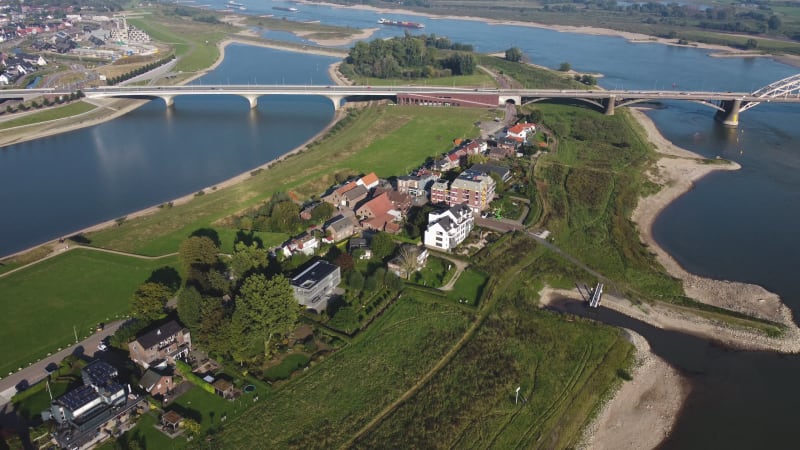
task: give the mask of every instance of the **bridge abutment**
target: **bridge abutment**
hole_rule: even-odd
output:
[[[726,127],[734,128],[738,127],[738,118],[741,107],[741,100],[721,101],[721,105],[724,109],[724,111],[718,111],[715,115],[715,119]]]

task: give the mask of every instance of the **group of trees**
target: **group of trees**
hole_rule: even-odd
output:
[[[318,204],[310,211],[310,219],[304,220],[300,215],[301,209],[299,205],[292,200],[290,196],[283,192],[279,192],[274,194],[268,202],[258,208],[239,217],[236,224],[240,229],[250,231],[267,231],[294,234],[301,231],[311,225],[321,224],[330,218],[334,212],[334,208],[331,204],[324,202]]]
[[[32,108],[39,109],[43,107],[47,107],[59,105],[73,101],[84,97],[85,95],[80,89],[65,96],[60,96],[53,98],[43,97],[41,101],[32,100],[30,104],[20,103],[13,105],[10,104],[6,106],[5,113],[12,114],[19,111],[27,111]]]
[[[200,345],[210,352],[228,357],[239,363],[250,361],[260,361],[259,355],[269,357],[283,337],[293,329],[302,309],[295,299],[288,279],[268,256],[267,251],[258,242],[241,240],[235,243],[233,256],[220,256],[218,242],[206,235],[195,235],[182,242],[179,251],[179,258],[187,275],[186,283],[178,298],[177,310],[180,320],[189,328]]]
[[[473,73],[476,65],[471,46],[453,43],[449,39],[437,37],[433,35],[413,36],[407,33],[403,36],[385,40],[380,39],[369,42],[358,42],[350,51],[345,61],[357,75],[380,78],[428,78],[453,75],[468,75]]]
[[[115,85],[150,71],[167,63],[175,58],[175,54],[170,54],[170,55],[157,61],[147,64],[129,72],[115,77],[111,77],[106,80],[107,85]]]

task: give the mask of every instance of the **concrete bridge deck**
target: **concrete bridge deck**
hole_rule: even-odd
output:
[[[114,86],[85,89],[83,93],[88,99],[107,98],[162,98],[168,106],[173,104],[175,97],[183,95],[234,95],[244,97],[249,103],[251,108],[256,108],[259,97],[270,95],[298,95],[327,97],[333,104],[335,109],[339,108],[343,100],[388,99],[416,104],[452,104],[447,100],[452,98],[456,105],[460,101],[478,106],[494,105],[499,106],[512,102],[519,105],[551,99],[574,99],[593,105],[607,114],[613,114],[616,107],[622,107],[642,102],[672,100],[691,101],[703,104],[719,111],[718,116],[722,115],[735,126],[740,112],[763,102],[786,103],[800,103],[800,88],[795,87],[778,91],[772,90],[766,95],[763,89],[753,93],[743,92],[690,91],[672,90],[602,90],[542,89],[501,89],[405,85],[401,86],[239,85],[198,85],[176,86]],[[30,98],[45,95],[70,95],[69,91],[54,89],[0,89],[0,98]]]

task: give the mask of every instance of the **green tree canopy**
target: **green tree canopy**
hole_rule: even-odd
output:
[[[187,326],[193,332],[197,330],[202,318],[202,297],[199,291],[193,286],[188,286],[181,291],[178,297],[177,306],[178,316],[183,324]]]
[[[259,248],[258,244],[255,242],[248,246],[243,242],[237,242],[234,246],[234,253],[231,260],[230,266],[236,276],[242,276],[251,270],[266,267],[268,264],[268,256],[266,250]]]
[[[372,238],[370,245],[371,248],[375,257],[381,260],[393,254],[395,250],[396,245],[392,238],[388,233],[382,232],[377,232]]]
[[[240,324],[241,328],[240,332],[260,337],[263,341],[265,356],[269,355],[274,337],[283,336],[289,333],[295,325],[301,309],[294,296],[289,280],[281,274],[268,279],[264,275],[255,274],[246,278],[242,284],[239,295],[237,296],[233,321]]]
[[[133,317],[145,320],[152,321],[156,320],[162,317],[164,313],[164,308],[168,300],[172,294],[169,288],[161,284],[152,282],[146,282],[139,286],[132,298],[131,303],[131,313]]]
[[[568,62],[562,62],[560,65],[558,70],[564,72],[569,72],[572,68],[571,69],[571,64]]]
[[[179,258],[184,267],[188,271],[193,268],[207,268],[216,263],[218,258],[219,249],[210,238],[203,236],[192,236],[182,242],[179,248]]]
[[[505,59],[512,62],[517,62],[521,61],[523,55],[521,50],[519,48],[515,47],[511,47],[505,51]]]

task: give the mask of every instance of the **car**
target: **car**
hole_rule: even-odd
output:
[[[108,347],[105,343],[101,342],[100,342],[97,347],[97,350],[101,351],[105,351],[109,348]]]

